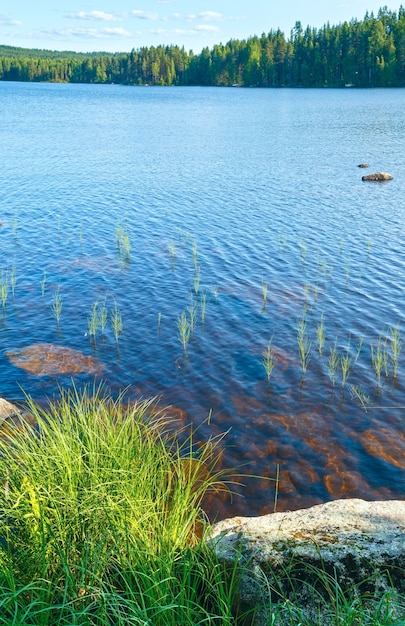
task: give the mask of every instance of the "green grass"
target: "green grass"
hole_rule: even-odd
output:
[[[291,565],[274,577],[267,578],[264,573],[262,583],[270,599],[263,607],[267,620],[259,622],[276,626],[399,626],[405,623],[405,598],[397,593],[393,587],[374,594],[365,590],[373,581],[373,577],[347,588],[340,583],[336,573],[329,573],[322,567],[292,561]],[[378,572],[374,576],[378,581]]]
[[[1,532],[0,555],[0,624],[15,625],[155,625],[231,624],[233,597],[222,568],[200,538],[206,525],[201,507],[204,496],[210,490],[224,488],[223,477],[217,470],[217,442],[212,440],[198,447],[191,436],[181,445],[171,429],[169,420],[157,412],[153,400],[130,405],[104,397],[99,389],[93,393],[62,392],[61,400],[42,409],[29,400],[29,410],[36,424],[27,421],[0,439],[0,500]]]

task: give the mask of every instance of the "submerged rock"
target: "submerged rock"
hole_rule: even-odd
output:
[[[366,163],[361,163],[357,166],[360,168],[367,168],[370,166]]]
[[[392,175],[386,172],[382,172],[378,173],[375,173],[367,175],[364,175],[362,178],[363,181],[375,181],[379,182],[388,181],[393,179]]]
[[[230,567],[241,564],[245,567],[239,587],[238,603],[242,610],[259,609],[253,622],[257,626],[271,623],[269,604],[289,596],[305,610],[309,618],[319,610],[313,596],[314,585],[320,582],[315,571],[321,571],[338,582],[343,591],[360,584],[360,589],[368,592],[377,599],[384,590],[394,588],[401,593],[405,592],[405,501],[368,502],[357,499],[335,501],[294,512],[276,513],[254,518],[238,517],[222,521],[214,525],[208,542],[224,565]],[[326,614],[331,613],[326,590],[324,589]]]
[[[104,366],[99,361],[90,356],[86,356],[82,352],[66,347],[54,344],[42,343],[38,343],[17,350],[5,352],[12,364],[33,374],[39,376],[52,376],[62,374],[72,374],[84,372],[90,374],[100,374]]]

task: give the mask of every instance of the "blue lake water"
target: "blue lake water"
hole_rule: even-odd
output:
[[[215,498],[210,505],[210,515],[261,514],[274,510],[274,477],[280,472],[277,510],[294,509],[339,497],[404,498],[405,485],[405,345],[395,360],[394,332],[405,341],[405,139],[404,90],[256,90],[205,88],[131,88],[119,86],[0,83],[0,243],[0,397],[21,402],[26,392],[39,401],[58,396],[58,388],[104,380],[114,395],[128,387],[128,398],[158,396],[182,424],[194,423],[202,440],[225,431],[223,463],[247,474],[234,500]],[[77,350],[95,367],[47,368],[47,350]],[[106,328],[92,337],[89,322],[94,305],[107,310]],[[383,184],[362,182],[363,173],[389,171],[395,179]],[[178,320],[184,312],[191,332],[185,353],[179,337]],[[276,363],[269,383],[262,360],[268,343]],[[122,318],[122,330],[117,343],[110,320],[115,309]],[[303,372],[297,336],[300,326],[308,364]],[[53,309],[59,296],[62,308],[58,325]],[[322,319],[325,339],[321,355],[318,341]],[[342,362],[348,364],[348,381],[343,381]],[[356,167],[364,161],[371,165],[366,171]],[[72,356],[59,352],[62,362]]]

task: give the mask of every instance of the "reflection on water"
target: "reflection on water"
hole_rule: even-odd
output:
[[[39,401],[58,395],[58,386],[91,384],[95,378],[104,380],[115,396],[126,387],[128,398],[159,396],[159,406],[169,406],[179,428],[192,423],[202,441],[227,431],[221,466],[236,467],[241,476],[232,499],[227,492],[211,495],[205,504],[211,516],[264,513],[277,510],[294,509],[338,497],[401,498],[405,487],[404,457],[405,349],[395,354],[404,332],[405,255],[403,250],[405,137],[401,91],[294,92],[265,90],[177,89],[136,90],[111,86],[0,84],[4,115],[0,146],[3,167],[0,173],[1,210],[0,317],[2,395],[11,401],[22,400],[24,390]],[[394,174],[394,180],[383,186],[362,184],[357,165],[361,160]],[[363,116],[366,107],[370,121],[388,109],[393,112],[386,136],[375,138]],[[263,352],[269,344],[276,363],[269,382],[263,364]],[[178,321],[184,315],[188,334],[186,353],[180,340]],[[57,292],[64,300],[58,325],[52,310]],[[308,367],[303,369],[298,339],[306,344]],[[99,136],[97,118],[109,119]],[[122,332],[116,333],[117,314],[121,316]]]

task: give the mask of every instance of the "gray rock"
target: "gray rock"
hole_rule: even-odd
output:
[[[370,166],[366,163],[362,163],[357,166],[360,168],[367,168]]]
[[[15,405],[0,397],[0,425],[7,419],[15,417],[20,415],[19,409]]]
[[[370,181],[381,182],[388,181],[393,179],[392,175],[386,172],[380,172],[362,176],[362,180],[365,181]]]
[[[238,517],[222,521],[214,525],[208,542],[224,565],[231,568],[241,566],[243,572],[239,586],[238,605],[243,610],[259,609],[253,622],[257,626],[271,623],[269,604],[290,596],[302,606],[310,619],[319,609],[314,601],[313,587],[319,582],[319,570],[338,582],[342,590],[350,589],[355,585],[370,593],[370,597],[379,598],[384,590],[394,588],[401,594],[405,592],[405,501],[368,502],[357,499],[335,501],[298,511],[272,514],[254,518]],[[328,607],[328,594],[325,592],[325,606]],[[292,574],[295,580],[293,588],[290,583]],[[330,607],[324,615],[330,614]],[[324,624],[329,623],[325,616]]]

